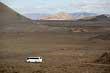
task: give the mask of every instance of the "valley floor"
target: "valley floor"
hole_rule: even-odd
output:
[[[0,73],[110,73],[110,65],[108,64],[102,64],[94,63],[95,60],[100,57],[103,53],[108,52],[110,52],[110,40],[91,39],[89,39],[101,33],[73,33],[67,32],[63,33],[59,32],[51,33],[53,32],[48,32],[42,33],[44,32],[18,33],[2,33],[4,32],[0,33]],[[30,57],[28,56],[41,56],[43,59],[43,63],[26,63],[26,57]]]

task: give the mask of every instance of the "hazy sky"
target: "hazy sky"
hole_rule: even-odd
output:
[[[55,13],[61,11],[70,13],[79,12],[84,12],[99,13],[106,14],[110,14],[110,0],[0,0],[2,2],[14,9],[21,13]]]

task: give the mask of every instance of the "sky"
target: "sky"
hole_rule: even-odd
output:
[[[87,12],[91,13],[104,14],[110,14],[110,0],[0,0],[0,1],[4,3],[18,12],[23,14],[36,13],[41,13],[39,14],[46,13],[44,14],[48,13],[53,14],[51,13],[64,12],[70,13],[81,12]]]

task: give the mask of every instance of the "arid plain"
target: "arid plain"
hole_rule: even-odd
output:
[[[105,15],[98,16],[94,19],[96,20],[89,20],[69,21],[33,21],[18,14],[9,8],[5,5],[1,3],[0,4],[0,73],[110,73],[110,25],[109,17],[108,19]],[[26,63],[26,58],[30,56],[41,56],[43,59],[43,63]]]

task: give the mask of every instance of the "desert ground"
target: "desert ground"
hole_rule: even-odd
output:
[[[96,16],[92,19],[83,19],[75,21],[73,20],[65,20],[61,21],[57,20],[52,21],[44,20],[35,20],[35,21],[23,16],[6,5],[0,2],[0,73],[110,73],[110,23],[110,17],[103,15]],[[43,58],[43,62],[41,63],[28,63],[26,62],[26,58],[31,56],[39,56]],[[64,12],[63,17],[68,16],[68,14],[64,15],[66,14]],[[56,17],[61,17],[59,16],[58,16]]]
[[[102,63],[95,62],[100,56],[106,52],[110,52],[110,40],[105,40],[108,38],[104,39],[98,38],[99,34],[106,34],[103,32],[104,33],[82,32],[80,33],[66,32],[27,32],[1,32],[0,35],[0,73],[110,73],[110,64]],[[30,57],[28,56],[41,56],[43,59],[43,63],[26,63],[26,57]],[[97,39],[96,37],[97,35]]]

